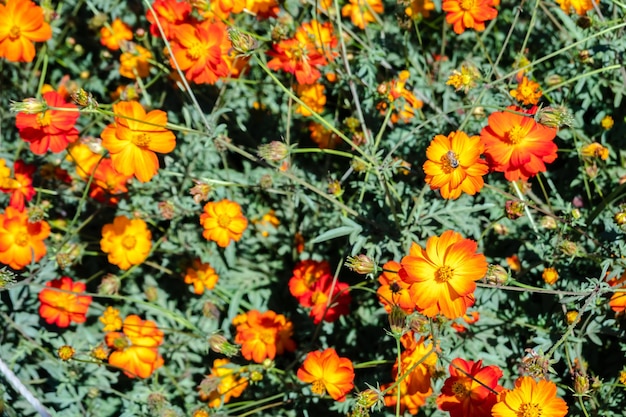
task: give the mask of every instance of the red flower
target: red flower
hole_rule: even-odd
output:
[[[295,38],[283,40],[278,43],[273,45],[273,50],[267,53],[274,58],[268,62],[268,68],[275,70],[281,69],[284,71],[295,75],[296,79],[299,84],[314,84],[321,76],[321,72],[315,67],[326,65],[327,61],[323,54],[311,43],[303,43]]]
[[[231,44],[226,31],[226,26],[220,22],[213,23],[207,20],[195,25],[185,24],[180,25],[177,30],[175,42],[172,43],[173,59],[170,60],[173,68],[175,59],[188,80],[198,84],[213,84],[221,77],[227,76],[230,71],[227,63],[224,57],[228,54]]]
[[[55,324],[59,327],[65,328],[69,326],[71,322],[80,323],[85,322],[87,311],[92,300],[92,296],[72,294],[84,292],[86,287],[84,283],[77,282],[73,282],[71,278],[65,276],[46,283],[46,288],[39,293],[39,299],[41,303],[39,310],[40,316],[49,324]]]
[[[491,169],[499,172],[503,172],[507,180],[514,181],[521,179],[526,180],[540,172],[546,172],[545,163],[552,163],[557,157],[557,146],[553,141],[556,135],[556,129],[547,127],[535,122],[534,118],[508,112],[497,112],[490,115],[488,119],[488,125],[482,130],[480,135],[485,148],[484,154]],[[515,111],[521,111],[516,107],[511,105],[508,109]]]
[[[323,276],[331,273],[329,264],[325,261],[305,260],[297,263],[293,270],[293,275],[288,283],[289,289],[292,295],[297,298],[299,303],[303,306],[307,307],[311,307],[313,304],[311,300],[317,283],[321,278]]]
[[[27,164],[20,160],[17,160],[14,165],[14,178],[6,178],[0,179],[0,191],[11,194],[9,205],[20,211],[24,210],[26,201],[31,201],[36,192],[32,184],[32,176],[36,169],[35,165]]]
[[[309,314],[314,319],[314,323],[317,324],[323,320],[327,322],[332,322],[341,316],[349,313],[351,297],[348,291],[349,285],[339,281],[334,282],[334,278],[330,273],[321,277],[319,281],[316,283],[314,291],[311,297],[311,302],[313,307]]]
[[[16,115],[16,124],[21,138],[30,144],[31,151],[36,154],[41,155],[49,150],[55,153],[60,152],[67,148],[68,144],[78,139],[79,131],[75,128],[75,124],[79,116],[78,110],[74,111],[70,110],[57,110],[58,108],[67,109],[78,109],[73,103],[66,103],[61,95],[55,91],[51,91],[43,94],[43,99],[50,108],[39,113],[33,114],[29,114],[21,112]]]
[[[450,375],[446,380],[437,401],[439,408],[445,411],[449,411],[451,417],[491,417],[491,407],[497,402],[497,394],[502,389],[498,384],[498,379],[504,374],[496,365],[482,367],[482,361],[473,362],[457,358],[452,361],[449,367]]]

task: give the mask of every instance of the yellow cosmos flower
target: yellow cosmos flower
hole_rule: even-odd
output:
[[[510,90],[510,95],[516,100],[524,105],[528,105],[530,104],[534,105],[538,103],[539,98],[543,95],[539,84],[535,82],[530,80],[526,77],[523,77],[516,90]]]
[[[547,417],[563,417],[567,415],[568,408],[564,400],[556,396],[557,389],[555,383],[544,380],[535,381],[532,377],[519,377],[515,383],[515,388],[512,390],[505,390],[499,396],[498,401],[492,408],[491,413],[493,417],[532,417],[536,416]]]
[[[429,238],[424,249],[415,243],[411,247],[409,255],[404,257],[401,261],[400,278],[406,283],[410,285],[408,290],[414,303],[421,312],[429,317],[440,313],[451,319],[462,317],[465,313],[467,308],[474,303],[473,292],[476,287],[475,282],[485,276],[488,266],[484,255],[476,253],[477,245],[475,241],[463,238],[459,233],[449,230],[439,236]]]
[[[584,146],[581,150],[581,155],[586,158],[596,158],[598,157],[606,161],[609,157],[609,149],[599,143],[595,142]]]
[[[148,257],[151,247],[151,233],[144,221],[140,219],[129,219],[124,216],[117,216],[113,223],[104,225],[102,232],[102,238],[100,242],[102,251],[108,254],[108,261],[113,264],[124,270],[141,263]]]
[[[585,15],[589,11],[593,9],[593,4],[591,0],[555,0],[559,5],[561,9],[567,13],[573,8],[578,15]]]
[[[437,135],[427,149],[426,153],[428,160],[424,163],[423,168],[426,175],[425,181],[429,184],[432,190],[439,189],[442,197],[448,199],[457,199],[463,192],[473,195],[482,189],[484,182],[482,177],[489,171],[488,166],[485,160],[479,159],[484,148],[478,136],[469,137],[463,131],[451,132],[448,136]]]
[[[204,293],[205,289],[209,290],[214,288],[219,278],[215,271],[210,264],[201,262],[199,259],[195,259],[192,263],[191,267],[187,268],[184,278],[185,283],[194,285],[194,293],[200,295]]]
[[[463,90],[466,95],[469,90],[476,86],[476,81],[480,79],[480,73],[477,68],[471,65],[462,64],[460,72],[455,69],[449,77],[445,85],[452,85],[455,89],[455,91]]]

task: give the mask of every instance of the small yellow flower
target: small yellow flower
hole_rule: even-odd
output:
[[[566,314],[566,320],[568,324],[568,325],[573,323],[577,318],[579,313],[577,311],[571,310],[573,311],[568,311]]]
[[[105,361],[108,358],[109,352],[108,348],[103,344],[99,344],[99,345],[95,347],[91,350],[90,355],[94,358],[101,361]]]
[[[626,385],[626,370],[624,370],[620,372],[619,380],[621,384]]]
[[[110,332],[120,330],[122,327],[122,321],[119,310],[112,307],[109,305],[98,320],[106,326],[103,329],[104,332]]]
[[[549,268],[545,268],[542,274],[542,278],[546,284],[550,285],[554,285],[558,279],[559,275],[556,269],[552,267],[547,267]]]
[[[524,105],[528,105],[530,104],[534,105],[538,103],[539,98],[543,95],[539,84],[535,82],[530,80],[526,77],[523,77],[522,81],[515,90],[511,90],[510,93],[513,98]]]
[[[75,349],[72,347],[68,345],[62,345],[57,351],[59,358],[64,361],[68,361],[73,357],[75,353]]]
[[[480,79],[480,73],[474,66],[468,65],[463,64],[460,71],[454,70],[447,80],[446,85],[451,85],[455,87],[455,91],[463,90],[466,95],[468,91],[476,86],[476,81]]]
[[[602,128],[606,130],[610,130],[614,125],[614,120],[610,115],[606,115],[601,121],[601,124]]]

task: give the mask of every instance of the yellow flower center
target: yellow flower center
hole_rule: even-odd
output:
[[[453,383],[452,387],[452,391],[456,397],[460,399],[469,396],[470,390],[469,390],[467,385],[461,381],[457,381]]]
[[[9,32],[9,38],[12,40],[18,39],[20,36],[20,30],[19,26],[16,25],[12,27]]]
[[[458,157],[456,153],[450,150],[442,156],[440,160],[442,164],[442,170],[447,174],[451,172],[459,166]]]
[[[475,7],[475,0],[463,0],[460,3],[461,10],[468,11]]]
[[[232,219],[230,216],[223,214],[218,217],[218,225],[223,228],[228,228],[232,220]]]
[[[516,414],[516,417],[541,417],[542,411],[539,405],[535,404],[523,403],[520,408]]]
[[[16,244],[23,247],[24,246],[26,246],[29,241],[29,237],[28,233],[21,232],[23,233],[18,233],[14,240]]]
[[[520,88],[520,92],[523,97],[527,98],[532,97],[532,96],[534,93],[534,89],[528,86],[523,86]]]
[[[525,135],[524,129],[520,126],[516,124],[511,130],[506,133],[506,139],[507,139],[509,143],[514,145],[519,143],[524,139]]]
[[[435,272],[435,280],[439,283],[444,283],[453,278],[454,272],[454,270],[448,266],[445,265],[441,267]]]
[[[144,132],[134,132],[132,135],[131,139],[132,143],[139,147],[147,147],[150,143],[150,138],[148,134]]]
[[[51,123],[51,116],[50,111],[44,111],[46,112],[38,113],[36,117],[36,122],[42,127],[49,126]]]
[[[323,382],[323,381],[318,379],[312,383],[312,385],[311,389],[314,394],[320,395],[320,396],[325,394],[326,392],[325,386]]]
[[[125,249],[130,250],[134,248],[136,244],[136,238],[133,236],[125,236],[122,241],[122,245]]]
[[[187,49],[187,54],[191,60],[198,60],[203,54],[203,52],[205,48],[202,43],[198,42],[195,42],[191,47]]]

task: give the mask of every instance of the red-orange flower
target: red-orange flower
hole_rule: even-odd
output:
[[[55,153],[60,152],[67,148],[68,144],[75,141],[78,137],[79,133],[75,126],[79,113],[76,106],[71,103],[66,103],[62,96],[58,93],[54,91],[50,91],[43,94],[43,99],[49,108],[41,112],[33,114],[29,114],[21,112],[16,115],[16,124],[21,138],[30,144],[30,148],[33,153],[40,155],[49,150]],[[76,109],[76,111],[68,110],[69,109]]]
[[[190,4],[185,1],[180,2],[177,0],[155,0],[152,7],[161,26],[166,39],[171,40],[175,37],[177,28],[180,25],[188,21],[192,9]],[[155,16],[151,10],[147,10],[146,16],[148,21],[151,23],[150,32],[153,36],[162,37],[156,22]]]
[[[46,41],[52,37],[52,31],[50,26],[44,19],[44,13],[41,7],[37,6],[34,2],[27,0],[6,0],[4,4],[0,3],[0,57],[3,57],[12,62],[31,62],[35,55],[35,50],[33,42],[42,42]]]
[[[484,148],[478,136],[469,137],[463,131],[455,131],[446,136],[437,134],[427,149],[426,154],[428,160],[424,163],[423,168],[426,175],[425,180],[433,190],[439,189],[442,197],[448,199],[456,199],[464,192],[470,195],[474,195],[481,190],[484,184],[483,177],[489,170],[486,161],[479,158]]]
[[[122,45],[133,39],[133,33],[130,27],[120,19],[116,18],[109,27],[103,26],[100,30],[101,39],[100,40],[101,44],[105,46],[109,49],[115,51],[119,50]]]
[[[488,119],[488,126],[482,129],[480,136],[485,148],[484,154],[491,169],[498,172],[503,172],[507,180],[514,181],[521,179],[526,180],[540,172],[546,172],[545,164],[553,162],[557,156],[557,146],[553,141],[556,135],[556,130],[535,122],[534,118],[508,112],[497,112],[491,114]],[[516,107],[512,106],[508,109],[519,111]]]
[[[476,252],[477,246],[475,241],[463,238],[460,234],[453,231],[446,231],[439,237],[435,236],[428,238],[425,250],[415,243],[411,246],[410,254],[401,260],[402,268],[399,273],[404,281],[410,283],[409,292],[418,309],[427,316],[433,316],[440,313],[451,319],[463,316],[468,308],[474,303],[473,292],[476,287],[475,281],[481,279],[487,272],[487,264],[485,256]]]
[[[134,101],[120,102],[113,105],[113,110],[116,115],[114,124],[107,126],[102,133],[102,145],[110,152],[114,169],[127,176],[134,175],[140,182],[147,182],[158,172],[159,162],[155,152],[170,153],[176,146],[176,139],[174,134],[166,128],[167,120],[167,114],[160,110],[152,110],[147,114],[139,102]]]
[[[172,67],[175,67],[174,58],[185,75],[186,79],[198,84],[213,84],[221,77],[227,76],[230,71],[229,67],[224,57],[228,54],[231,44],[226,31],[226,27],[223,23],[206,20],[196,25],[182,24],[177,28],[175,41],[172,45],[173,56],[170,60]]]
[[[450,412],[450,417],[491,417],[491,409],[497,400],[497,393],[502,389],[498,384],[498,379],[502,377],[503,373],[497,366],[482,366],[482,361],[466,361],[458,357],[452,361],[449,367],[450,377],[446,379],[437,400],[438,407],[442,410]]]
[[[128,192],[127,185],[128,180],[133,177],[119,173],[113,168],[113,164],[111,158],[104,158],[94,171],[89,195],[97,201],[114,205],[119,202],[120,195]]]
[[[465,29],[474,29],[477,31],[483,31],[485,28],[485,21],[491,20],[497,17],[498,12],[493,6],[493,0],[444,0],[442,6],[442,10],[447,12],[446,19],[449,24],[453,25],[453,31],[458,34],[464,33]]]
[[[163,333],[152,320],[142,320],[138,315],[130,315],[124,321],[122,332],[112,332],[107,334],[105,339],[107,345],[114,350],[110,355],[108,360],[110,365],[122,369],[126,375],[132,378],[136,377],[145,378],[149,377],[155,370],[162,366],[164,362],[162,357],[158,354],[158,347],[163,343]]]
[[[619,291],[621,292],[615,292],[611,297],[609,303],[610,308],[617,313],[623,313],[626,309],[626,292]],[[612,279],[608,283],[611,287],[616,287],[621,290],[626,289],[624,287],[626,280],[626,272],[621,277]]]
[[[39,314],[48,324],[54,324],[62,328],[68,327],[71,322],[82,323],[86,321],[86,314],[92,300],[91,296],[74,294],[84,292],[86,287],[84,283],[77,282],[73,282],[71,278],[65,276],[58,279],[46,282],[46,288],[41,291],[38,297],[40,301]]]
[[[419,407],[425,404],[426,398],[432,394],[431,381],[432,371],[437,361],[437,357],[433,350],[432,344],[426,346],[424,337],[417,340],[412,332],[402,335],[401,342],[405,350],[401,354],[400,362],[402,377],[410,368],[412,370],[409,375],[403,378],[399,385],[400,393],[400,405],[401,415],[406,411],[413,415],[417,414]],[[397,401],[397,387],[386,395],[384,401],[387,406],[395,406]],[[395,381],[398,377],[398,359],[391,370]],[[381,387],[384,389],[392,384],[388,384]]]
[[[9,178],[0,176],[0,191],[11,194],[9,205],[20,211],[24,210],[26,201],[31,201],[36,192],[32,184],[32,176],[36,169],[36,165],[27,164],[20,160],[17,160],[14,165],[14,178]],[[2,160],[2,165],[4,165],[4,160]]]
[[[43,240],[49,236],[50,232],[50,226],[43,220],[30,223],[27,211],[21,212],[9,205],[3,214],[0,214],[0,263],[7,265],[16,270],[22,269],[33,261],[38,262],[46,253],[46,247]]]
[[[557,396],[557,387],[553,382],[545,380],[536,381],[531,377],[526,376],[516,379],[514,390],[505,390],[501,392],[496,403],[491,410],[491,416],[498,417],[535,416],[548,417],[566,417],[568,409],[566,402]]]
[[[341,316],[349,313],[351,298],[349,291],[348,292],[349,284],[335,280],[331,274],[325,274],[316,283],[311,298],[312,308],[308,316],[312,317],[315,324],[322,322],[320,321],[332,322],[336,320]]]
[[[326,261],[304,260],[297,263],[293,270],[292,274],[293,274],[288,284],[291,294],[298,299],[298,302],[305,307],[309,307],[313,305],[311,299],[315,289],[316,284],[324,275],[328,275],[331,273],[329,263]]]
[[[270,310],[262,313],[257,310],[252,310],[246,313],[238,315],[233,319],[233,323],[236,327],[235,343],[241,344],[241,353],[244,358],[261,364],[265,358],[274,359],[277,354],[282,354],[286,351],[294,351],[296,347],[295,343],[291,338],[293,331],[293,323],[283,315],[278,314]]]
[[[398,273],[401,268],[401,264],[395,261],[389,261],[383,265],[383,273],[379,276],[378,280],[381,286],[377,290],[378,297],[387,312],[391,311],[393,306],[396,305],[408,314],[412,313],[415,308],[415,304],[412,300],[409,291],[408,291],[410,284],[403,281]]]
[[[208,202],[204,207],[204,212],[200,217],[200,224],[204,227],[203,236],[208,240],[215,241],[220,247],[225,248],[230,244],[230,241],[239,241],[248,225],[248,221],[241,211],[241,207],[238,203],[225,199],[218,202]]]
[[[354,369],[351,359],[339,357],[334,348],[329,348],[322,351],[314,351],[308,353],[302,365],[297,372],[297,378],[304,382],[312,384],[311,390],[314,394],[321,395],[327,393],[334,399],[338,401],[344,401],[348,392],[354,388]]]

